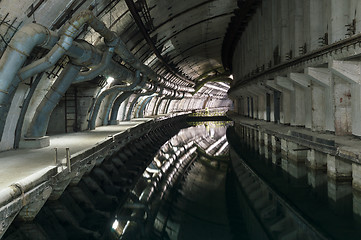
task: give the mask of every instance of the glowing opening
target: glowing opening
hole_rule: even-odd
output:
[[[109,85],[113,83],[115,79],[113,77],[109,76],[106,81],[107,83],[107,85]]]
[[[118,220],[115,220],[112,226],[112,230],[113,228],[114,230],[118,228],[119,224]]]

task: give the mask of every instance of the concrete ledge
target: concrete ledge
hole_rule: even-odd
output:
[[[110,122],[109,120],[109,125],[118,125],[119,124],[119,120],[111,120]]]
[[[47,136],[43,136],[45,137],[37,138],[25,138],[20,141],[19,146],[20,148],[27,149],[33,149],[42,148],[50,146],[50,138]]]

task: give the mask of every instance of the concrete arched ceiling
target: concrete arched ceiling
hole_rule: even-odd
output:
[[[203,74],[212,70],[222,68],[221,57],[221,47],[226,30],[237,4],[236,1],[226,0],[186,0],[180,1],[156,0],[142,0],[133,4],[139,9],[138,13],[154,45],[170,67],[185,78],[194,82]],[[127,45],[142,61],[146,63],[159,73],[161,73],[169,79],[182,85],[191,85],[183,81],[179,81],[179,78],[171,77],[175,74],[168,74],[169,70],[156,58],[154,53],[142,34],[134,20],[132,13],[128,8],[129,2],[134,3],[134,1],[121,0],[111,8],[107,12],[113,12],[112,30],[117,31],[127,44]]]
[[[0,2],[0,17],[10,24],[14,20],[12,28],[34,21],[58,32],[70,18],[82,10],[91,8],[95,15],[103,21],[107,27],[119,35],[134,54],[159,74],[163,75],[167,80],[181,85],[194,86],[201,77],[208,72],[212,75],[224,72],[221,59],[222,44],[229,24],[237,6],[237,1],[231,0],[109,0],[66,0],[62,1],[48,0],[40,0],[35,2],[31,0],[23,0],[16,3],[10,0],[5,0]],[[104,44],[101,37],[88,27],[79,37],[95,45]],[[130,5],[134,8],[145,30],[143,32]],[[5,39],[11,37],[11,30],[8,35]],[[148,35],[151,43],[146,38],[144,34]],[[156,57],[155,48],[158,52],[158,58]]]

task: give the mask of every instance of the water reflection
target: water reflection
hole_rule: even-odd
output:
[[[312,225],[311,229],[318,231],[327,239],[360,239],[361,233],[361,194],[353,189],[350,181],[339,182],[328,178],[326,170],[322,169],[318,170],[313,170],[308,167],[305,160],[301,161],[296,161],[285,156],[281,151],[281,145],[276,139],[266,133],[263,137],[264,142],[259,141],[258,146],[254,146],[255,142],[248,135],[249,130],[238,130],[238,135],[241,138],[236,139],[234,134],[230,141],[232,148],[257,175],[262,179],[284,200],[303,218]],[[270,229],[270,230],[271,238],[281,238]],[[305,155],[305,150],[294,148],[300,152],[295,154]],[[257,198],[264,199],[270,196],[264,195]],[[323,236],[319,236],[311,239],[319,239]],[[306,239],[311,236],[305,236],[301,239]],[[258,188],[263,188],[261,184]]]
[[[117,215],[113,220],[113,239],[166,239],[231,239],[225,196],[225,180],[228,163],[228,157],[229,145],[226,138],[226,129],[230,122],[195,122],[191,127],[182,130],[161,147],[151,163],[146,169],[123,206],[117,211]]]

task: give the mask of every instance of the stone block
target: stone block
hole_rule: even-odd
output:
[[[310,168],[315,169],[326,169],[327,167],[327,155],[324,153],[312,149],[308,151],[307,152],[307,164]]]
[[[327,175],[331,178],[338,181],[348,181],[352,179],[352,164],[345,161],[335,156],[333,156],[329,154],[327,154]]]
[[[45,137],[37,138],[25,138],[21,140],[19,144],[19,148],[27,149],[31,149],[42,148],[50,146],[50,138],[47,136],[43,136]]]

